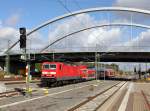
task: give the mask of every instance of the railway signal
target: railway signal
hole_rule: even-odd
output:
[[[26,46],[26,39],[27,37],[26,32],[26,28],[24,27],[21,28],[19,28],[20,36],[20,48],[22,49],[23,53],[23,55],[21,56],[23,60],[25,60],[27,66],[26,69],[27,67],[26,71],[26,75],[27,73],[26,78],[26,85],[27,95],[31,95],[29,94],[33,91],[31,89],[30,91],[29,83],[30,83],[29,79],[30,75],[30,53],[27,59]]]
[[[26,47],[26,28],[22,27],[24,28],[20,28],[19,30],[20,34],[20,48],[25,49]]]

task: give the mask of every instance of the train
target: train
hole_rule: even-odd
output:
[[[54,83],[62,83],[68,81],[66,82],[79,81],[84,81],[96,79],[96,76],[97,76],[98,80],[101,76],[102,78],[104,74],[103,75],[101,70],[101,72],[99,72],[98,70],[97,75],[96,74],[96,70],[91,68],[89,68],[85,65],[74,65],[68,64],[61,62],[43,62],[42,65],[41,83],[41,84],[45,86],[49,86]],[[104,73],[105,73],[105,76],[108,77],[112,77],[114,76],[113,69],[109,69],[104,71],[103,72]]]
[[[46,62],[42,63],[42,70],[41,81],[42,85],[44,85],[48,86],[54,83],[61,83],[65,81],[82,81],[94,79],[96,78],[95,75],[95,70],[89,69],[88,69],[86,65],[72,65],[61,62]]]
[[[115,70],[110,68],[102,68],[97,70],[98,76],[98,78],[104,78],[105,77],[106,78],[110,78],[115,77]]]

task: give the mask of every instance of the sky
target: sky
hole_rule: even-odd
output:
[[[32,28],[41,23],[45,21],[63,14],[68,13],[59,2],[59,0],[11,0],[0,0],[1,1],[0,8],[0,14],[1,12],[0,18],[3,23],[9,19],[13,19],[13,17],[17,19],[16,22],[16,24],[12,24],[16,27],[26,26],[28,28]],[[61,1],[72,11],[80,10],[79,9],[79,7],[82,9],[87,8],[101,6],[109,6],[114,2],[111,0],[60,0]],[[11,24],[6,23],[5,26],[9,25]],[[79,4],[79,6],[78,5],[76,4]]]
[[[26,27],[28,32],[35,27],[46,21],[65,14],[83,9],[99,7],[109,7],[113,6],[137,8],[146,10],[150,10],[149,6],[150,2],[149,0],[0,0],[0,50],[1,54],[10,46],[19,39],[19,27]],[[63,40],[57,43],[53,46],[48,49],[49,51],[53,50],[58,51],[91,51],[95,50],[102,51],[145,51],[150,51],[149,47],[150,37],[149,39],[150,34],[150,30],[146,29],[137,28],[131,27],[106,27],[104,28],[94,29],[75,34],[66,39]],[[142,24],[149,25],[149,16],[139,14],[124,12],[96,12],[90,13],[82,14],[59,21],[48,26],[38,31],[31,35],[28,41],[28,49],[36,50],[42,48],[48,44],[65,35],[83,28],[88,27],[99,24],[104,24],[112,22],[125,22],[130,23],[132,18],[132,22]],[[18,44],[13,50],[13,52],[20,50]]]

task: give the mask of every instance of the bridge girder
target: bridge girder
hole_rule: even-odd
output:
[[[31,54],[31,59],[33,56],[32,63],[37,62],[35,63],[46,61],[53,61],[53,55],[55,59],[55,61],[59,61],[68,62],[66,61],[75,62],[94,62],[95,60],[95,52],[68,52],[64,53],[51,53]],[[99,53],[100,61],[103,62],[150,62],[150,52],[108,52],[110,53],[104,52],[97,52],[98,55]],[[24,62],[24,61],[20,59],[20,56],[22,55],[11,55],[10,60],[13,62]],[[0,58],[0,62],[5,62],[5,56],[1,56]]]

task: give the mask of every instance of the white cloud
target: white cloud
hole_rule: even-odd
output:
[[[100,44],[102,41],[105,45],[106,43],[110,44],[114,42],[119,39],[120,39],[121,34],[121,30],[118,28],[113,28],[109,30],[103,29],[101,27],[101,29],[93,31],[88,37],[88,42],[90,43],[94,43],[92,44],[97,43],[98,45],[100,41]]]
[[[0,49],[2,50],[6,50],[8,47],[8,40],[12,41],[11,42],[11,43],[16,41],[18,36],[18,31],[16,29],[9,27],[1,27],[0,30]],[[10,43],[9,45],[11,45]]]
[[[150,6],[149,8],[150,1],[148,0],[116,0],[115,6],[116,4],[116,6],[127,7],[136,8],[143,9],[150,10]]]
[[[13,28],[9,27],[2,27],[0,30],[0,38],[8,39],[9,38],[13,40],[16,39],[17,34],[17,30]]]
[[[121,31],[119,28],[114,28],[110,29],[104,28],[97,28],[99,29],[94,29],[81,32],[71,36],[66,39],[65,39],[61,41],[55,45],[62,47],[81,47],[77,50],[79,51],[80,50],[84,51],[80,48],[86,47],[95,47],[97,43],[97,45],[99,45],[108,43],[110,47],[110,45],[116,40],[120,39]],[[81,14],[79,15],[64,22],[59,24],[53,31],[49,32],[49,39],[51,42],[56,40],[61,37],[67,34],[72,32],[77,31],[84,28],[97,25],[99,24],[99,25],[108,23],[108,21],[104,20],[98,21],[93,18],[88,14]]]
[[[70,19],[64,22],[57,25],[55,29],[51,32],[49,32],[49,39],[52,40],[57,38],[55,37],[63,36],[67,34],[68,33],[73,32],[85,27],[90,27],[88,26],[94,25],[96,24],[92,17],[87,14],[79,14],[81,15],[77,15],[77,16]]]
[[[19,40],[20,36],[19,38],[19,29],[17,29],[10,27],[1,27],[0,30],[0,52],[4,52],[8,47],[9,46],[10,46],[18,40]],[[34,49],[38,49],[44,47],[45,41],[44,43],[43,36],[38,32],[36,32],[32,34],[27,41],[27,49],[32,49],[30,48]],[[18,51],[20,50],[19,45],[19,44],[17,45],[13,48],[11,52]],[[8,41],[9,39],[9,43],[8,45]]]
[[[143,32],[142,32],[138,35],[140,36],[138,36],[134,39],[131,41],[126,44],[128,44],[132,46],[137,46],[137,50],[140,51],[150,51],[149,49],[150,45],[149,46],[150,38],[150,30],[148,30]]]
[[[27,40],[27,48],[30,49],[40,49],[44,47],[47,42],[46,41],[48,40],[44,40],[44,39],[43,35],[39,32],[35,32],[29,36]]]
[[[2,21],[0,19],[0,29],[2,26]]]
[[[140,33],[139,34],[136,38],[135,36],[132,40],[125,41],[124,43],[120,43],[116,44],[119,46],[114,48],[110,47],[109,50],[119,51],[126,52],[139,52],[139,51],[143,52],[148,51],[149,52],[150,51],[149,47],[150,47],[149,43],[150,41],[150,30],[146,30],[148,31],[144,31]]]
[[[138,36],[137,37],[133,37],[133,39],[131,40],[125,41],[125,42],[121,44],[121,43],[117,45],[122,45],[122,47],[117,47],[113,50],[120,51],[136,51],[134,52],[141,51],[149,51],[149,46],[148,42],[150,41],[149,37],[150,35],[150,30],[145,31],[141,32],[140,32]],[[114,6],[125,7],[135,8],[147,10],[150,10],[149,3],[150,5],[150,1],[148,0],[116,0],[115,4],[114,5]],[[149,23],[150,16],[148,15],[140,14],[134,13],[134,14],[132,13],[133,14],[132,18],[132,22],[137,22],[141,24],[145,24],[148,25]],[[131,13],[128,12],[123,12],[125,13],[120,12],[116,13],[121,17],[125,19],[127,19],[128,22],[131,22]],[[133,32],[134,34],[134,31]]]
[[[78,33],[59,42],[51,48],[56,48],[54,47],[60,48],[61,51],[68,50],[73,51],[93,51],[97,49],[95,49],[96,43],[99,51],[123,51],[148,50],[148,47],[143,47],[139,48],[133,47],[139,42],[141,46],[146,45],[145,43],[146,41],[148,46],[148,44],[149,39],[150,31],[147,31],[143,32],[137,37],[130,41],[129,40],[125,41],[122,43],[116,43],[116,41],[121,41],[122,37],[124,34],[123,30],[119,27],[118,28],[114,27],[108,28],[102,28],[94,29]],[[49,32],[49,40],[40,32],[36,32],[32,34],[29,38],[31,42],[28,42],[27,48],[30,49],[38,49],[42,48],[49,42],[55,41],[57,39],[69,33],[82,29],[86,27],[92,26],[100,24],[105,24],[109,22],[105,20],[96,20],[89,15],[87,14],[82,14],[77,16],[75,17],[77,18],[72,18],[68,19],[64,22],[62,22],[55,26],[53,30]],[[0,37],[1,43],[6,44],[4,45],[0,45],[0,47],[2,47],[7,48],[4,46],[7,46],[7,41],[2,39],[9,39],[13,42],[10,43],[13,43],[19,39],[19,30],[11,27],[3,27],[3,25],[1,29],[0,27]],[[19,45],[14,49],[19,49]],[[130,46],[131,47],[126,47],[126,46]],[[118,46],[122,46],[123,47],[120,47]],[[86,50],[85,49],[84,47],[86,47]],[[113,47],[116,46],[117,46],[117,47]]]
[[[115,1],[114,6],[125,7],[136,8],[146,10],[150,10],[149,3],[150,5],[150,0],[116,0],[116,3]],[[137,22],[143,24],[149,24],[150,15],[143,14],[137,13],[126,12],[128,11],[124,12],[117,12],[117,15],[120,15],[118,16],[124,19],[127,19],[131,21],[131,17],[133,22]]]
[[[20,15],[16,13],[14,14],[12,14],[6,21],[5,19],[5,24],[9,26],[14,26],[18,23],[20,19]]]

